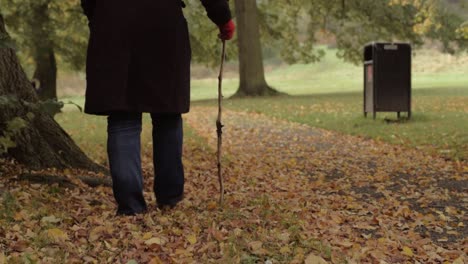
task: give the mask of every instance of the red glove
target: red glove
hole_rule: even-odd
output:
[[[232,39],[236,28],[234,23],[231,18],[226,24],[218,26],[220,31],[219,38],[223,40],[228,40]]]

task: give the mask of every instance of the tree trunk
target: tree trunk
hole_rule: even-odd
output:
[[[256,1],[248,0],[235,0],[235,10],[237,19],[237,23],[239,55],[239,64],[240,86],[235,96],[255,96],[274,95],[279,93],[267,85],[265,78],[263,60],[260,38],[257,6]]]
[[[0,138],[7,133],[6,125],[12,120],[16,118],[20,118],[26,121],[27,126],[16,132],[13,137],[16,147],[8,149],[6,156],[14,159],[32,169],[56,168],[60,169],[69,168],[79,168],[94,171],[105,171],[104,168],[90,160],[79,148],[70,137],[55,121],[51,116],[41,111],[38,106],[38,98],[33,89],[31,84],[23,70],[13,49],[0,46]],[[7,36],[3,19],[0,13],[0,36]]]
[[[57,99],[57,68],[53,42],[50,35],[51,30],[49,30],[50,24],[50,20],[48,12],[48,3],[44,3],[39,5],[34,5],[32,12],[32,19],[29,20],[31,24],[30,26],[32,30],[31,40],[34,44],[33,55],[36,66],[33,78],[40,82],[40,87],[38,94],[41,100],[53,99]]]

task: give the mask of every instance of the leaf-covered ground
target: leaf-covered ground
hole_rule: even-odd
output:
[[[86,176],[87,173],[76,171],[52,171],[40,173],[61,175],[69,180],[50,184],[40,184],[21,180],[20,174],[34,174],[6,161],[1,161],[0,176],[0,263],[226,263],[320,263],[324,260],[330,263],[466,263],[468,251],[466,207],[468,202],[468,164],[464,162],[453,162],[427,155],[421,151],[331,132],[250,113],[238,112],[225,112],[224,155],[223,163],[226,187],[225,204],[221,207],[217,205],[218,195],[215,148],[216,141],[214,108],[197,107],[185,118],[192,134],[185,143],[186,199],[173,210],[160,211],[156,208],[152,188],[151,157],[144,152],[145,196],[151,206],[148,214],[132,217],[115,217],[115,207],[110,187],[91,188],[76,179],[75,175]]]

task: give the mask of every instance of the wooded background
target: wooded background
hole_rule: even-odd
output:
[[[430,0],[426,1],[408,0],[332,0],[294,0],[282,1],[264,0],[252,1],[236,0],[231,3],[237,26],[237,38],[233,41],[238,45],[229,45],[228,58],[239,61],[240,84],[238,94],[251,96],[272,94],[276,92],[269,88],[264,77],[263,56],[279,56],[285,63],[307,63],[319,61],[325,55],[320,43],[338,47],[338,56],[347,61],[360,62],[363,44],[373,41],[410,41],[416,48],[430,41],[437,44],[443,52],[454,53],[467,49],[468,27],[464,21],[468,19],[468,5],[466,0]],[[30,77],[39,80],[41,88],[39,95],[41,99],[57,98],[57,71],[61,69],[76,71],[84,71],[88,31],[87,22],[82,13],[79,0],[62,1],[56,0],[1,0],[0,5],[0,12],[4,15],[7,28],[13,39],[22,63],[30,73]],[[207,18],[199,0],[185,0],[187,6],[184,11],[189,23],[193,53],[193,63],[214,66],[219,62],[219,42],[217,38],[217,28]]]

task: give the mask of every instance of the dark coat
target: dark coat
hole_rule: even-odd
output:
[[[90,114],[105,115],[114,112],[185,113],[189,111],[190,99],[190,67],[191,53],[187,23],[183,15],[181,1],[175,0],[137,0],[133,1],[115,0],[81,0],[84,12],[88,16],[90,23],[90,36],[87,60],[87,82],[85,112]],[[218,25],[222,25],[232,19],[227,0],[201,0],[211,20]]]

